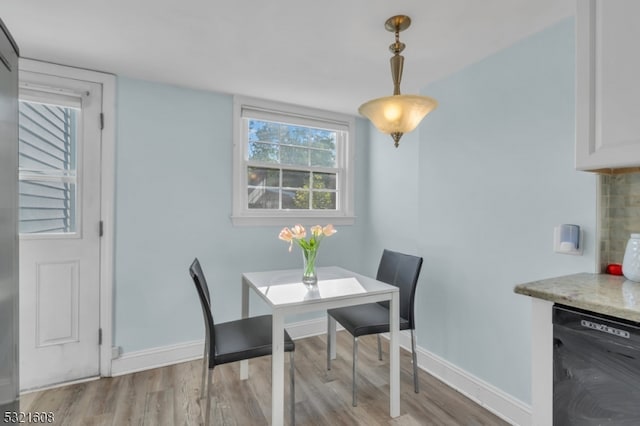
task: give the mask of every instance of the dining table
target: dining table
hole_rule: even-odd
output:
[[[287,316],[362,304],[389,301],[390,342],[389,347],[389,413],[391,418],[399,417],[400,411],[399,331],[399,288],[394,286],[337,266],[317,267],[318,283],[311,285],[302,283],[302,269],[293,269],[242,273],[242,317],[247,318],[250,314],[250,289],[264,301],[271,311],[272,317],[272,420],[271,425],[282,425],[284,420],[284,336],[285,320]],[[327,315],[327,340],[331,342],[331,357],[335,359],[336,337],[336,321]],[[244,360],[240,366],[240,376],[243,380],[249,377],[248,361]]]

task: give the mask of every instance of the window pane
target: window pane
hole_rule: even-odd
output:
[[[262,187],[258,188],[248,188],[248,203],[250,209],[279,209],[279,189],[275,188],[265,188]]]
[[[308,146],[311,138],[311,133],[313,129],[305,127],[288,125],[283,125],[283,137],[281,143],[284,144],[304,146]]]
[[[281,129],[281,124],[264,121],[256,120],[249,120],[249,141],[261,141],[266,142],[279,143],[280,139]]]
[[[303,188],[308,189],[310,182],[310,172],[283,170],[283,181],[282,186],[286,188]]]
[[[76,168],[76,144],[77,110],[73,108],[19,101],[19,169],[24,170],[71,170]]]
[[[63,233],[76,232],[76,205],[77,131],[78,109],[69,107],[25,101],[19,101],[19,233]]]
[[[253,186],[261,186],[280,187],[280,170],[278,169],[261,168],[253,167],[248,167],[248,173],[247,177],[248,185]]]
[[[311,156],[311,166],[326,167],[336,167],[336,158],[335,151],[317,150],[311,150],[310,154]]]
[[[330,150],[335,152],[336,148],[336,131],[331,131],[318,129],[314,129],[310,137],[310,147]]]
[[[248,156],[249,160],[260,161],[268,163],[279,163],[279,155],[280,149],[279,145],[269,143],[255,142],[250,142],[248,148]]]
[[[76,209],[76,184],[50,181],[22,180],[19,183],[19,202],[20,208],[19,233],[67,233],[76,231],[75,215]]]
[[[283,209],[309,209],[309,193],[308,189],[298,189],[300,190],[287,191],[283,189],[283,198],[282,196]]]
[[[336,190],[336,174],[320,173],[313,173],[313,189],[331,189]]]
[[[281,164],[299,166],[309,166],[309,149],[304,147],[288,146],[284,145],[280,147],[281,153],[281,158],[280,160]]]
[[[336,208],[336,192],[327,192],[313,191],[312,194],[312,209],[335,210]]]

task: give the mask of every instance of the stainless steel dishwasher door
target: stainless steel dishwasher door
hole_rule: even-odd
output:
[[[617,426],[640,425],[640,324],[625,321],[571,308],[556,305],[553,309],[554,352],[553,357],[553,400],[554,426],[568,426],[613,425]]]

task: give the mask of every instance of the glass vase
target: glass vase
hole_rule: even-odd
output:
[[[316,259],[317,253],[317,248],[310,249],[306,249],[302,248],[303,258],[303,274],[302,281],[305,285],[310,286],[315,286],[317,283],[317,278],[315,266]]]

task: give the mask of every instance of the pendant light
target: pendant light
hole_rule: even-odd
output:
[[[366,117],[373,123],[375,127],[383,133],[391,135],[394,141],[395,147],[399,146],[399,141],[403,134],[413,131],[427,114],[437,107],[437,100],[426,96],[412,95],[401,95],[400,90],[400,84],[402,76],[404,58],[400,53],[405,49],[405,44],[399,41],[399,33],[410,27],[411,19],[405,15],[397,15],[388,19],[384,25],[387,30],[395,33],[395,42],[389,46],[389,50],[394,54],[390,59],[392,77],[394,86],[393,96],[383,97],[371,100],[361,105],[358,110],[360,114]]]

